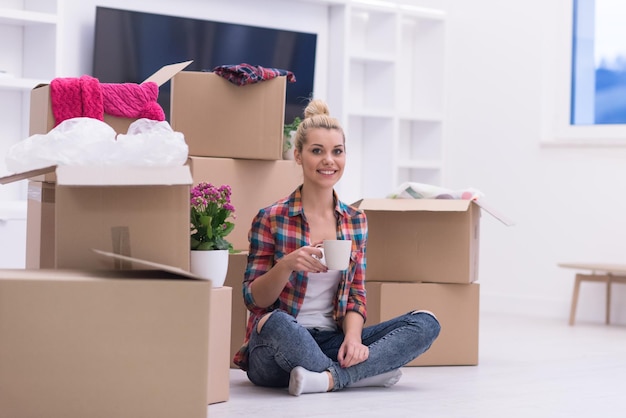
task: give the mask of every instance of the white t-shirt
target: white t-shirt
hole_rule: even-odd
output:
[[[336,324],[333,318],[333,301],[336,296],[337,290],[341,277],[341,271],[337,270],[330,270],[324,273],[309,273],[307,288],[302,305],[296,319],[303,326],[307,328],[313,328],[333,330],[337,328]],[[322,256],[321,262],[325,265],[325,260]]]

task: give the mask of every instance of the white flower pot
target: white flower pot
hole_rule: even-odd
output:
[[[211,279],[213,287],[222,287],[224,284],[228,268],[229,254],[229,250],[191,250],[190,261],[190,272],[205,279]]]

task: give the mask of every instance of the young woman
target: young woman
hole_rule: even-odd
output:
[[[338,121],[330,116],[325,102],[313,99],[305,110],[304,118],[296,133],[294,157],[303,170],[303,183],[288,197],[260,210],[253,221],[249,236],[250,245],[247,268],[243,284],[243,297],[251,313],[243,346],[233,361],[245,371],[253,384],[270,387],[288,387],[291,395],[339,390],[346,387],[369,386],[393,386],[401,376],[400,368],[427,350],[439,334],[440,326],[434,315],[427,311],[413,311],[380,324],[366,327],[366,294],[364,285],[366,261],[367,221],[364,213],[341,202],[333,189],[343,174],[346,158],[344,133]],[[324,239],[352,239],[352,252],[349,268],[343,271],[326,269],[321,244]]]

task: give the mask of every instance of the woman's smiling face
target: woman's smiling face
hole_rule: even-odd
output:
[[[295,151],[295,157],[297,162],[302,165],[304,178],[305,182],[309,182],[324,187],[333,187],[339,180],[343,173],[345,165],[345,147],[342,133],[335,129],[315,128],[308,131],[306,142],[302,148],[302,152]]]

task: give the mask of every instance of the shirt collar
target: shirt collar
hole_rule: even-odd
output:
[[[302,185],[300,185],[292,194],[289,200],[289,216],[296,216],[300,214],[304,215],[302,203]],[[333,189],[333,199],[335,203],[335,212],[341,217],[349,217],[346,205],[338,199],[337,193]]]

